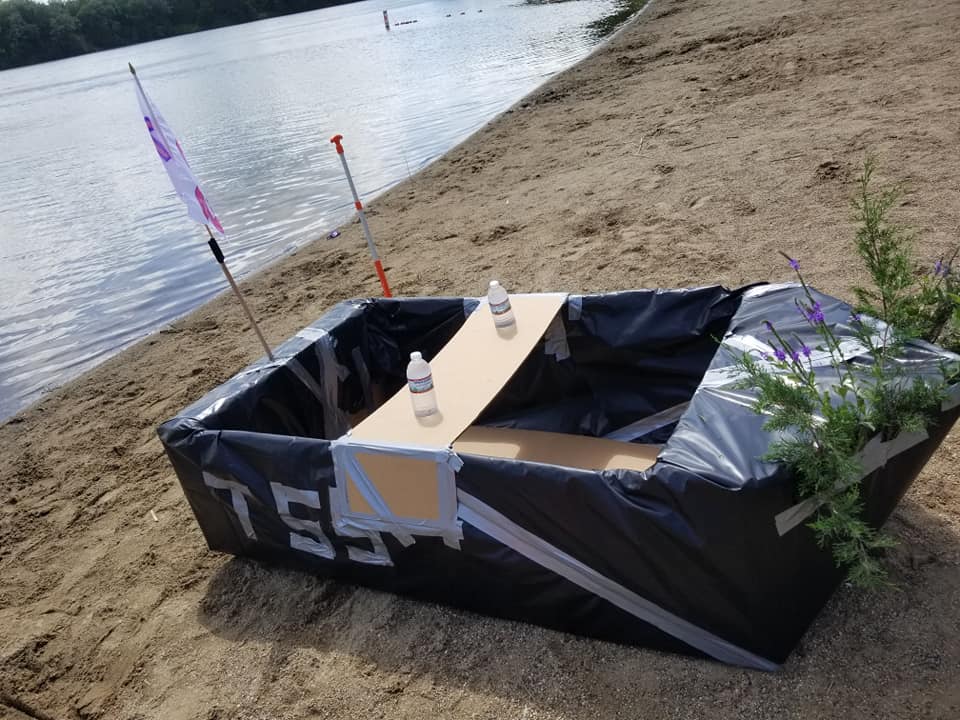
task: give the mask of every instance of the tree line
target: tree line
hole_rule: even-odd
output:
[[[52,0],[46,4],[25,0],[0,0],[0,70],[149,41],[171,36],[321,8],[351,0]]]

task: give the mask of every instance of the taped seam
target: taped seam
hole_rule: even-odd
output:
[[[690,405],[690,401],[686,401],[641,419],[603,436],[608,439],[629,442],[678,420]]]
[[[455,474],[462,466],[462,461],[451,449],[416,448],[355,442],[347,436],[331,443],[336,483],[336,487],[330,489],[331,510],[336,527],[361,532],[379,531],[390,532],[406,547],[416,542],[412,534],[441,537],[448,546],[459,549],[463,533],[456,514]],[[356,455],[357,451],[369,454],[409,457],[436,462],[435,481],[437,485],[439,516],[437,520],[398,517],[392,513],[364,471]],[[350,510],[347,485],[350,480],[375,512],[375,517]]]
[[[871,439],[858,455],[862,468],[860,480],[882,467],[892,458],[928,439],[929,435],[925,431],[920,433],[902,433],[892,440],[884,443],[879,435]],[[777,532],[781,537],[801,524],[819,510],[826,500],[822,497],[810,497],[796,504],[776,515],[774,519]],[[848,489],[848,484],[838,483],[834,488],[834,494]]]
[[[350,373],[337,362],[335,351],[335,339],[324,330],[316,329],[315,334],[314,348],[320,365],[322,376],[322,390],[325,396],[321,400],[324,418],[324,429],[327,437],[337,437],[342,435],[350,429],[349,421],[345,413],[339,409],[339,382]]]
[[[544,336],[544,352],[548,355],[554,355],[557,361],[561,361],[570,357],[570,353],[565,330],[561,317],[558,313],[553,319],[549,325]]]
[[[941,404],[941,411],[946,411],[951,410],[960,405],[960,383],[948,387],[946,391],[946,396]]]
[[[459,517],[480,531],[538,564],[552,571],[636,617],[719,661],[744,667],[769,671],[780,669],[779,665],[731,643],[667,611],[601,574],[516,524],[492,508],[462,490],[457,492],[460,502]]]

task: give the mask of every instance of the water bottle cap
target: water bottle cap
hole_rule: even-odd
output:
[[[489,284],[490,287],[494,287],[499,286],[499,282],[496,280],[492,280]]]
[[[422,360],[422,356],[421,352],[417,351],[411,353],[410,358],[411,360],[416,361]]]

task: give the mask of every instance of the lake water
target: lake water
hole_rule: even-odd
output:
[[[329,136],[340,131],[360,193],[368,199],[429,163],[555,73],[585,56],[600,39],[587,25],[612,13],[615,0],[592,0],[536,5],[507,0],[382,1],[357,3],[129,47],[0,73],[0,419],[9,416],[42,394],[225,290],[224,278],[207,250],[202,228],[189,222],[151,145],[138,110],[127,62],[132,62],[152,100],[179,135],[186,152],[229,236],[223,246],[235,275],[243,276],[309,240],[324,236],[351,215],[352,201]],[[393,21],[418,20],[386,31],[381,17],[385,7]]]

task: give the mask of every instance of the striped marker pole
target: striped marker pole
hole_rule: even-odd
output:
[[[367,221],[362,203],[359,197],[347,163],[342,145],[343,135],[337,134],[331,138],[330,142],[334,144],[341,161],[345,175],[354,198],[354,204],[359,216],[370,254],[373,260],[383,291],[384,297],[391,298],[392,296],[383,267],[374,243]]]

